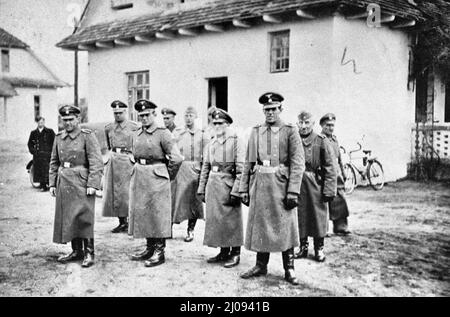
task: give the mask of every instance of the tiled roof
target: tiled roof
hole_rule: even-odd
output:
[[[11,34],[4,30],[5,29],[0,28],[0,47],[20,48],[26,48],[29,46]]]
[[[219,23],[230,22],[234,19],[244,19],[258,18],[265,14],[275,14],[304,9],[335,6],[336,8],[340,5],[357,8],[365,8],[372,3],[379,4],[385,13],[394,14],[399,17],[421,21],[426,19],[420,10],[409,0],[219,0],[191,10],[159,15],[151,15],[99,24],[78,29],[76,33],[67,37],[56,45],[60,47],[72,48],[80,44],[89,44],[98,41],[111,41],[117,39],[129,38],[139,35],[151,34],[160,31],[175,31],[181,28],[194,28],[210,23]]]
[[[47,88],[51,88],[64,87],[64,85],[60,82],[44,79],[25,78],[23,77],[0,77],[0,80],[5,82],[9,84],[14,87],[32,87]]]

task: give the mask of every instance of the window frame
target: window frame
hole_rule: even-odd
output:
[[[129,111],[128,115],[130,120],[137,121],[137,113],[134,108],[134,105],[138,99],[150,99],[150,70],[144,70],[142,71],[137,71],[129,72],[125,73],[126,77],[127,101],[129,107]],[[140,75],[142,75],[142,79],[138,85],[138,79]],[[134,79],[130,83],[130,76]]]
[[[269,32],[269,53],[270,57],[269,62],[269,69],[270,73],[278,73],[289,72],[290,64],[290,29]],[[283,46],[283,37],[287,37],[287,44]],[[281,45],[276,45],[277,39],[281,39]],[[280,53],[276,51],[281,50]],[[276,64],[279,63],[279,66]],[[280,54],[278,57],[278,53]]]
[[[1,64],[1,72],[9,73],[10,71],[10,50],[8,49],[3,49],[2,47],[1,52],[0,62]],[[4,63],[4,56],[6,56],[6,63]]]

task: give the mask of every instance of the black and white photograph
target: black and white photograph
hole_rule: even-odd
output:
[[[0,297],[137,297],[174,299],[167,312],[200,312],[206,315],[269,312],[281,312],[275,298],[321,297],[381,298],[450,297],[450,2],[446,0],[0,0]],[[301,302],[290,302],[293,308],[301,310]]]

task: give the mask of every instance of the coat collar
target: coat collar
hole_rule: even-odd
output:
[[[224,144],[229,138],[234,137],[234,134],[233,134],[231,129],[227,128],[224,135],[218,138],[215,135],[213,138],[212,142],[215,143]]]
[[[128,120],[125,120],[119,123],[115,121],[115,130],[119,129],[123,130],[126,126],[126,121]]]
[[[158,125],[154,122],[146,129],[143,127],[141,127],[141,131],[138,133],[139,135],[143,133],[144,131],[150,134],[152,134],[158,127]]]
[[[68,136],[70,136],[71,139],[75,139],[81,132],[81,128],[80,127],[76,127],[74,130],[69,133],[68,134],[66,130],[65,129],[62,133],[62,138],[64,139]]]
[[[180,129],[180,134],[183,134],[188,132],[189,133],[192,135],[193,135],[198,131],[200,130],[198,129],[194,126],[194,128],[192,129],[190,129],[185,126],[181,128]]]
[[[309,136],[305,138],[301,138],[304,145],[304,146],[308,146],[312,143],[315,138],[316,138],[317,134],[313,131]]]
[[[276,121],[273,125],[269,125],[266,123],[262,124],[261,126],[261,130],[262,134],[264,134],[270,126],[270,130],[274,133],[278,133],[280,129],[284,124],[285,123],[281,120]]]

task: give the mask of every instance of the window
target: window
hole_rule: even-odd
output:
[[[445,118],[444,122],[450,122],[450,82],[449,80],[446,84],[445,93]]]
[[[10,70],[10,65],[9,50],[1,50],[1,68],[2,72],[9,72]]]
[[[289,30],[285,31],[277,32],[270,33],[270,72],[274,73],[275,72],[287,72],[289,69],[289,37],[290,31]]]
[[[129,0],[111,0],[111,8],[115,10],[121,10],[131,8],[133,7],[133,2]]]
[[[40,117],[41,113],[41,97],[39,95],[35,95],[34,98],[34,116],[35,122],[37,118]]]
[[[129,116],[131,120],[137,121],[137,114],[134,109],[134,105],[138,99],[150,99],[149,78],[149,71],[143,71],[139,72],[127,73],[128,91],[128,103],[130,111],[129,112]]]

